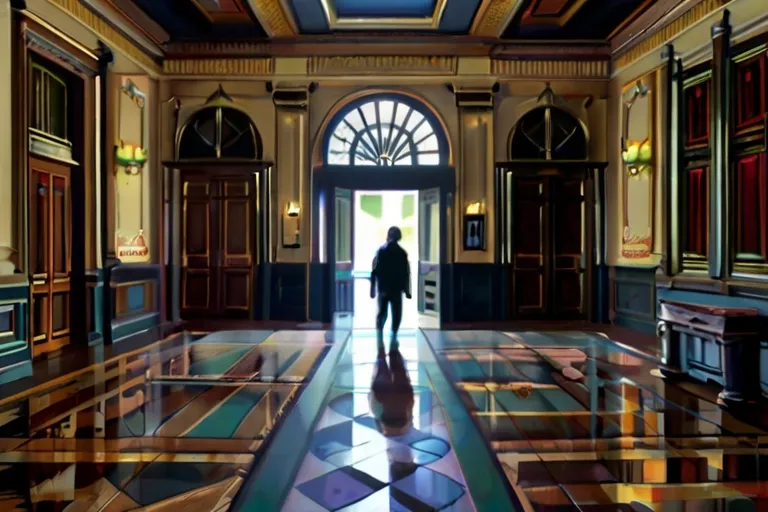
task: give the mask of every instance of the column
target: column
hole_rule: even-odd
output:
[[[494,184],[495,180],[493,96],[494,91],[492,86],[468,87],[454,86],[454,92],[459,113],[460,127],[460,147],[458,152],[457,181],[455,205],[456,238],[454,237],[456,261],[460,263],[493,263],[495,259],[496,205]],[[464,251],[464,216],[468,210],[486,215],[485,225],[485,247],[483,251]]]
[[[13,249],[18,249],[15,238],[14,227],[15,214],[18,210],[14,204],[13,153],[13,114],[12,101],[13,61],[12,36],[14,31],[12,10],[9,2],[0,2],[0,275],[13,274],[16,266],[8,260],[11,256]]]
[[[278,84],[273,91],[273,100],[275,107],[276,131],[276,143],[275,167],[272,174],[271,183],[273,203],[271,207],[273,240],[274,248],[271,254],[275,262],[288,263],[306,263],[310,262],[311,230],[311,179],[309,159],[309,140],[308,109],[310,92],[310,84]]]
[[[712,28],[713,59],[712,64],[711,138],[711,156],[709,198],[710,215],[709,228],[710,238],[708,256],[709,275],[716,280],[727,276],[730,258],[729,237],[729,220],[728,216],[730,193],[729,167],[730,125],[730,82],[731,56],[730,41],[731,31],[729,10],[724,10],[722,21]]]

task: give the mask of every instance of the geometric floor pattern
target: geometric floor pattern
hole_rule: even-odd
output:
[[[599,335],[582,333],[487,333],[427,331],[426,336],[439,353],[444,372],[460,391],[489,445],[495,452],[512,487],[526,510],[697,511],[768,510],[768,477],[767,424],[759,414],[740,414],[736,417],[716,404],[716,389],[688,381],[669,381],[658,376],[656,362],[639,354],[626,352]]]
[[[293,488],[283,506],[283,511],[369,511],[386,510],[405,511],[442,510],[471,511],[475,509],[467,491],[462,471],[451,448],[441,404],[437,400],[417,356],[417,339],[415,331],[400,333],[399,354],[390,354],[385,360],[378,357],[373,331],[355,330],[340,362],[328,404],[321,416]],[[407,425],[393,432],[387,430],[387,414],[394,404],[407,404],[410,408]],[[402,357],[400,371],[403,381],[410,384],[395,390],[387,397],[387,388],[376,387],[375,382],[397,381],[398,366],[394,359]],[[378,376],[386,372],[384,381]]]
[[[287,412],[301,391],[305,380],[333,340],[324,332],[219,332],[202,338],[180,335],[51,383],[45,387],[0,402],[0,510],[124,511],[150,506],[151,510],[226,511],[248,473],[261,456],[262,447],[282,415]]]
[[[284,512],[363,511],[486,511],[483,491],[477,492],[478,474],[494,475],[499,488],[525,511],[768,511],[768,418],[761,407],[728,411],[716,403],[718,388],[686,379],[670,380],[658,375],[656,359],[615,344],[602,335],[579,332],[402,331],[399,348],[383,356],[377,352],[373,330],[355,330],[344,348],[304,454],[290,490],[276,489]],[[0,401],[0,510],[114,511],[139,510],[199,512],[228,511],[285,419],[303,410],[295,407],[316,369],[339,339],[335,331],[225,331],[202,336],[180,335],[62,377]],[[477,439],[470,454],[466,444],[452,446],[451,439]],[[481,451],[484,468],[468,462]],[[465,430],[457,437],[457,417]]]

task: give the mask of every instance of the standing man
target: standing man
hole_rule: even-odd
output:
[[[373,267],[371,275],[371,298],[375,298],[378,289],[377,339],[380,351],[383,351],[383,330],[388,314],[388,307],[392,308],[392,346],[396,344],[397,333],[402,319],[402,298],[403,292],[409,300],[412,296],[411,291],[410,269],[407,252],[398,244],[402,237],[401,230],[397,227],[391,227],[388,231],[386,243],[378,250],[373,262]]]

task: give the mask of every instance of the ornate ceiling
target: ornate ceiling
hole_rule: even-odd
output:
[[[186,41],[213,41],[299,39],[303,36],[338,35],[361,37],[384,37],[392,39],[430,34],[480,40],[569,40],[604,41],[639,17],[655,4],[665,0],[107,0],[130,21],[159,44]],[[146,16],[137,16],[137,8]]]

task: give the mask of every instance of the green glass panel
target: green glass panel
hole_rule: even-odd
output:
[[[410,194],[403,196],[402,203],[402,219],[405,220],[409,219],[413,217],[415,213],[415,196]]]
[[[383,211],[383,199],[381,195],[361,195],[361,210],[371,216],[377,219],[381,219]]]

